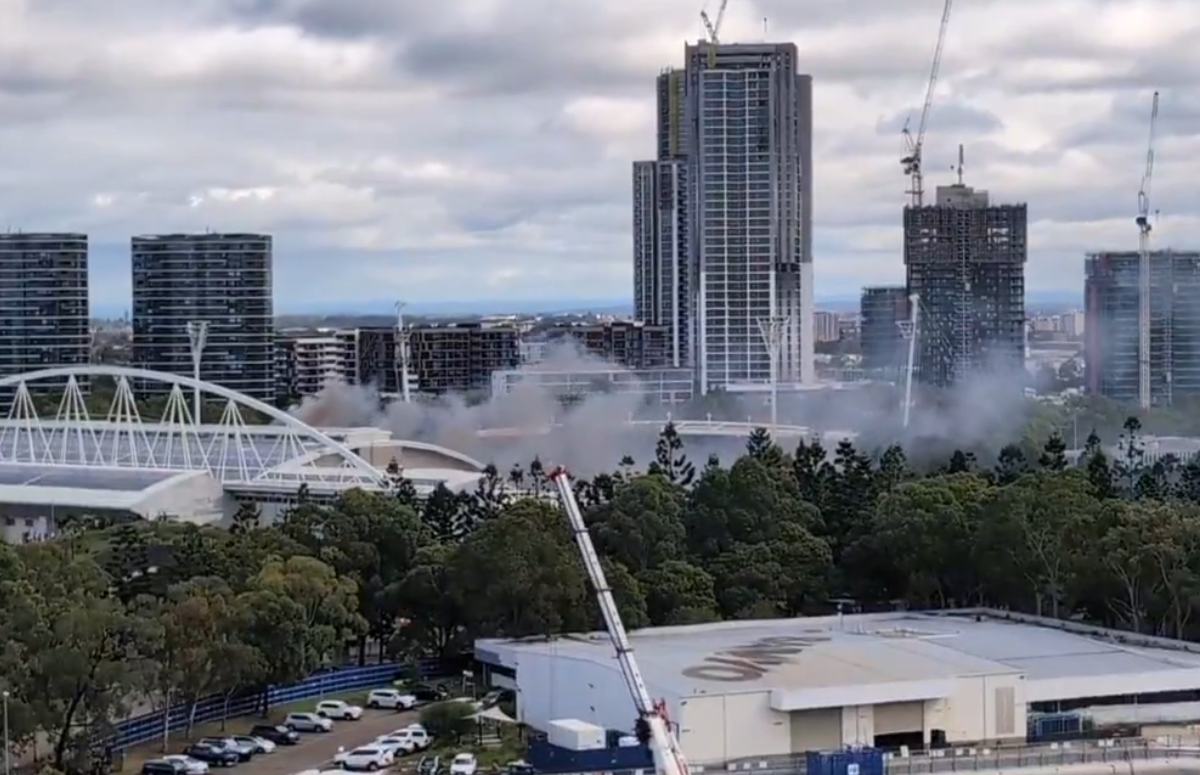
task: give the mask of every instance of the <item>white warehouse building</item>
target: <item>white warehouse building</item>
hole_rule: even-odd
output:
[[[1024,740],[1030,712],[1080,706],[1080,700],[1149,695],[1200,689],[1200,655],[1191,644],[1109,631],[1076,623],[983,610],[933,613],[903,612],[652,628],[631,633],[631,643],[652,697],[664,701],[688,759],[700,763],[726,762],[747,757],[779,756],[858,745],[887,747]],[[631,730],[635,713],[606,634],[478,641],[474,652],[490,685],[515,690],[519,720],[543,731],[551,720],[574,718],[610,729]]]

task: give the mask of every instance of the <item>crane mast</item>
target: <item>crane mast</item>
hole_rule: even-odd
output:
[[[940,70],[945,41],[953,0],[945,0],[937,41],[918,129],[915,138],[911,132],[907,122],[902,131],[907,154],[900,160],[905,172],[910,178],[910,187],[906,193],[910,196],[912,206],[921,207],[924,203],[923,170],[923,145]]]
[[[558,497],[568,519],[572,533],[591,583],[612,644],[615,650],[621,673],[638,713],[639,724],[644,724],[648,732],[648,746],[653,756],[657,775],[688,775],[687,763],[667,720],[664,705],[653,703],[641,674],[613,596],[575,496],[570,475],[564,467],[558,467],[549,475],[557,489]]]
[[[1159,106],[1159,92],[1155,91],[1152,100],[1149,134],[1145,168],[1138,194],[1138,214],[1136,221],[1139,231],[1139,373],[1138,396],[1140,409],[1148,409],[1151,404],[1151,338],[1150,334],[1151,312],[1151,281],[1150,236],[1152,229],[1150,221],[1150,200],[1154,167],[1156,130]]]

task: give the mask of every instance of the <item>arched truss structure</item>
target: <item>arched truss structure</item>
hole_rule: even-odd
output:
[[[180,375],[112,365],[83,365],[53,368],[0,378],[0,388],[15,389],[7,419],[0,421],[0,463],[109,469],[150,469],[166,471],[206,471],[226,486],[295,491],[302,483],[342,489],[387,486],[384,474],[337,440],[266,403],[221,386]],[[160,420],[143,421],[130,381],[163,383],[172,386]],[[105,418],[91,417],[78,377],[109,377],[116,381],[116,391]],[[218,397],[225,403],[218,423],[204,424],[195,417],[185,390]],[[66,383],[53,416],[38,410],[36,382]],[[268,426],[246,424],[243,415],[243,406],[270,418],[276,423]]]

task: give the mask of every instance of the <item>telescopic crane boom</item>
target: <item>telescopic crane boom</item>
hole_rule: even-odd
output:
[[[905,172],[910,178],[910,187],[906,193],[911,197],[911,204],[916,207],[923,206],[924,189],[923,184],[923,145],[936,87],[938,81],[943,51],[953,0],[945,0],[943,12],[924,103],[916,136],[911,133],[907,121],[902,131],[906,154],[901,160]]]
[[[1155,91],[1152,100],[1148,145],[1145,168],[1138,194],[1138,214],[1136,221],[1139,231],[1139,376],[1138,396],[1140,409],[1148,409],[1151,404],[1150,354],[1151,345],[1150,330],[1151,310],[1150,301],[1151,291],[1150,236],[1152,229],[1150,221],[1150,198],[1154,168],[1156,131],[1159,106],[1159,92]]]
[[[653,703],[641,674],[613,596],[576,499],[569,474],[565,468],[559,467],[552,471],[550,478],[556,486],[559,500],[568,519],[573,536],[590,580],[611,641],[616,653],[621,673],[638,713],[636,724],[639,739],[648,746],[653,756],[657,775],[688,775],[688,767],[677,740],[670,728],[663,703]]]

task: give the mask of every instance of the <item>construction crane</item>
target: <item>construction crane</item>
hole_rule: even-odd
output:
[[[1138,214],[1136,221],[1139,231],[1139,384],[1138,388],[1139,406],[1147,410],[1151,404],[1151,338],[1150,334],[1151,308],[1150,302],[1151,291],[1150,240],[1152,228],[1150,221],[1150,203],[1155,155],[1154,151],[1159,104],[1159,92],[1155,91],[1152,100],[1149,134],[1145,168],[1138,194]]]
[[[728,0],[721,0],[715,19],[711,19],[705,10],[701,10],[700,17],[709,38],[708,65],[711,68],[715,66],[716,54],[716,48],[720,42],[719,35],[728,4]]]
[[[565,512],[606,626],[607,633],[615,650],[620,670],[638,714],[635,724],[638,739],[649,748],[654,760],[656,775],[688,775],[688,767],[677,740],[670,727],[664,703],[652,701],[636,661],[609,585],[591,539],[575,496],[570,475],[564,467],[558,467],[549,474],[556,487],[559,500]]]
[[[923,206],[924,196],[922,162],[924,140],[936,87],[938,81],[945,39],[951,12],[953,0],[945,0],[943,12],[924,103],[916,136],[912,135],[907,120],[902,131],[906,154],[901,160],[905,172],[910,178],[910,187],[906,193],[910,196],[912,205],[916,207]]]

